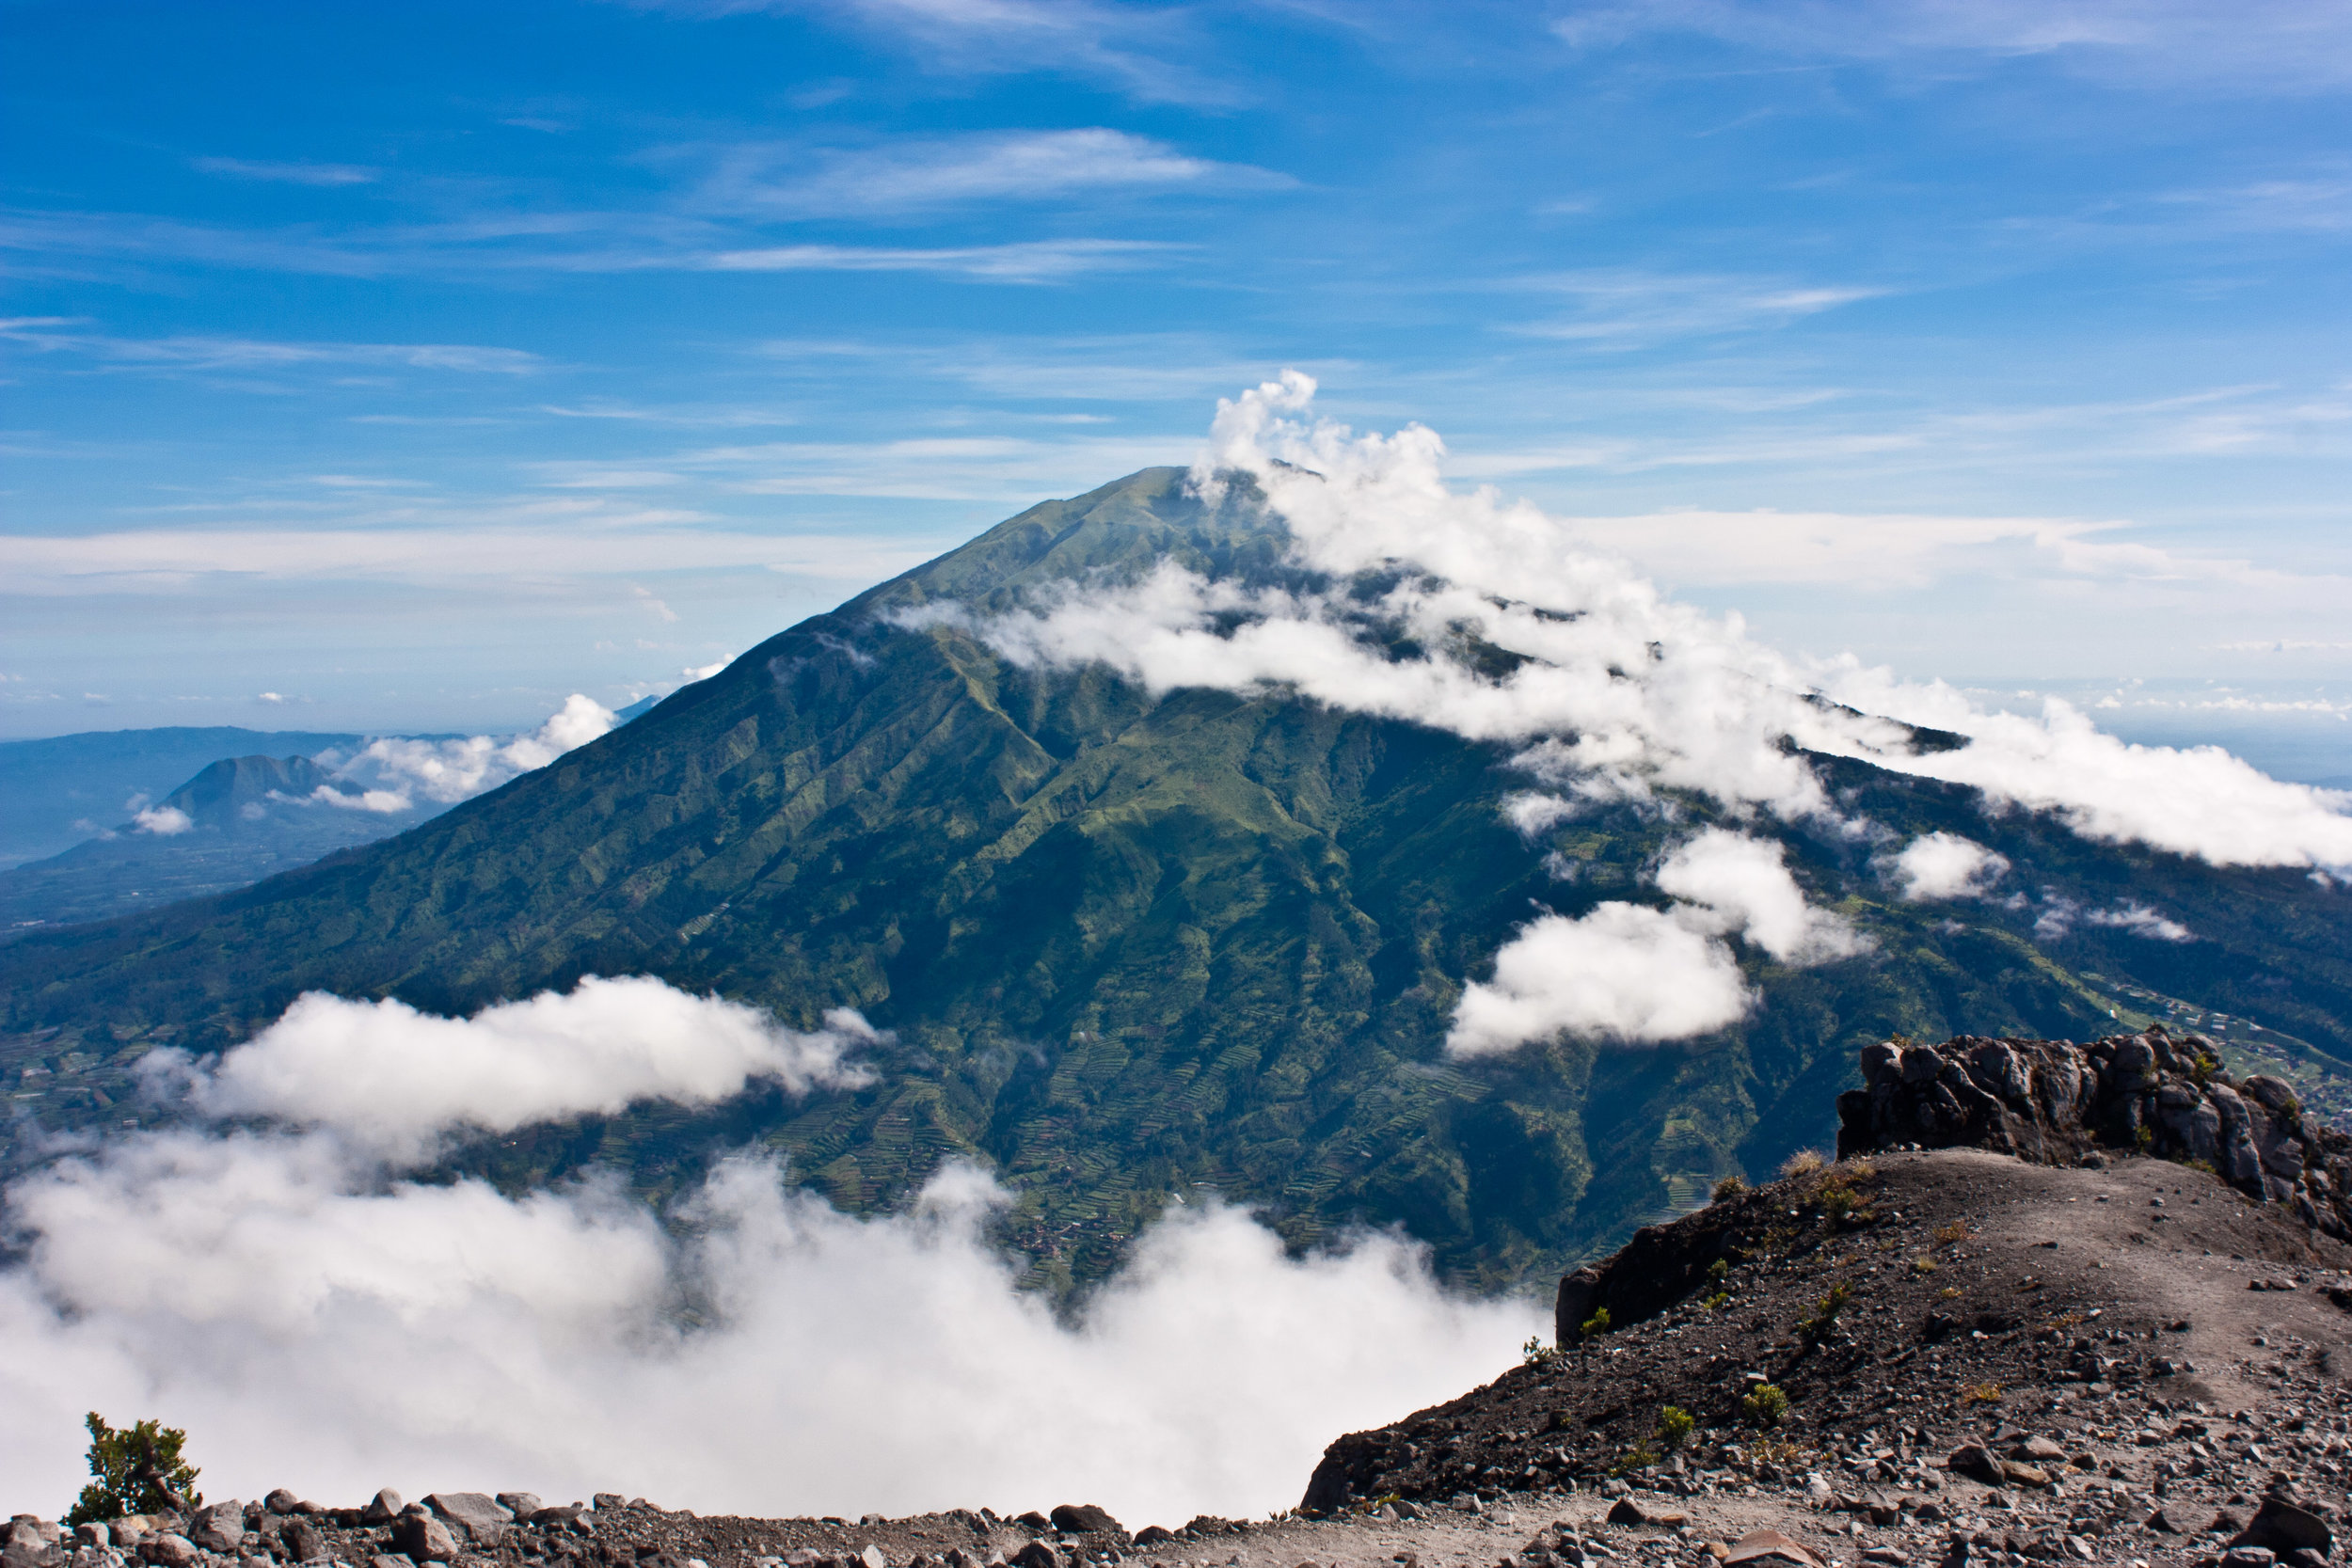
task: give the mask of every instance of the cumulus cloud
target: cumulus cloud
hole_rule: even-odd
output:
[[[1661,891],[1712,911],[1725,929],[1741,931],[1748,941],[1782,962],[1804,963],[1851,956],[1867,949],[1867,942],[1842,916],[1809,904],[1786,865],[1784,846],[1715,827],[1705,831],[1672,853],[1661,865],[1656,879]]]
[[[19,1180],[6,1193],[8,1223],[25,1245],[0,1278],[1,1469],[28,1496],[69,1497],[81,1481],[79,1418],[87,1408],[160,1413],[187,1429],[210,1490],[248,1497],[280,1483],[323,1499],[358,1499],[378,1487],[516,1486],[564,1498],[610,1488],[702,1511],[899,1513],[986,1502],[1006,1511],[1087,1497],[1136,1525],[1211,1512],[1238,1516],[1295,1503],[1324,1444],[1494,1376],[1544,1321],[1539,1303],[1456,1298],[1434,1283],[1422,1252],[1392,1235],[1361,1235],[1331,1250],[1291,1259],[1272,1232],[1229,1207],[1180,1205],[1139,1238],[1128,1265],[1069,1315],[1015,1288],[1016,1269],[986,1238],[1008,1196],[973,1165],[944,1165],[903,1214],[854,1219],[790,1185],[767,1158],[726,1160],[664,1214],[606,1180],[511,1196],[480,1180],[405,1180],[381,1158],[387,1143],[648,1095],[693,1103],[756,1071],[816,1087],[840,1059],[731,1005],[611,980],[459,1022],[317,997],[212,1068],[180,1064],[199,1107],[295,1121],[137,1133]]]
[[[380,737],[347,756],[330,752],[320,756],[344,788],[321,787],[305,800],[341,808],[393,813],[414,809],[419,798],[441,805],[453,804],[502,784],[608,733],[618,721],[612,712],[585,695],[574,693],[537,731],[508,736],[477,736],[439,740],[405,737]]]
[[[715,998],[694,998],[653,978],[589,978],[568,994],[553,992],[489,1006],[466,1021],[427,1016],[394,999],[357,1003],[321,992],[303,995],[278,1020],[199,1079],[195,1101],[214,1116],[257,1116],[328,1129],[387,1157],[405,1161],[432,1152],[437,1133],[457,1127],[501,1133],[531,1123],[616,1112],[641,1099],[707,1106],[739,1093],[755,1079],[771,1080],[795,1095],[869,1083],[871,1070],[845,1063],[845,1053],[881,1038],[856,1010],[836,1008],[814,1035],[784,1029],[756,1009]],[[160,1071],[175,1067],[167,1053],[156,1053]]]
[[[2006,857],[1964,837],[1939,831],[1919,836],[1883,864],[1902,896],[1910,901],[1931,901],[1981,896],[2010,868]]]
[[[192,817],[180,808],[167,805],[140,808],[133,817],[134,832],[161,837],[175,835],[191,830],[194,825]]]
[[[1484,487],[1459,493],[1442,481],[1443,442],[1422,426],[1364,436],[1311,414],[1313,380],[1293,371],[1220,405],[1192,481],[1205,500],[1219,504],[1245,475],[1288,528],[1295,562],[1336,584],[1384,572],[1394,584],[1370,600],[1334,589],[1249,590],[1166,562],[1142,581],[1058,586],[1011,612],[966,624],[1008,657],[1025,664],[1105,663],[1150,688],[1288,689],[1319,702],[1522,746],[1522,765],[1576,794],[1638,798],[1661,787],[1702,792],[1736,814],[1760,807],[1785,818],[1836,815],[1804,750],[1974,786],[1990,807],[2053,811],[2086,836],[2143,843],[2223,865],[2352,866],[2352,796],[2274,780],[2221,751],[2125,745],[2058,702],[2037,718],[1980,711],[1947,686],[1909,684],[1849,659],[1803,666],[1753,641],[1737,616],[1713,617],[1671,600],[1629,566],[1581,545],[1575,525]],[[1941,751],[1920,747],[1911,724],[1957,732],[1967,744]],[[1468,655],[1475,644],[1514,657],[1508,673],[1487,675]],[[1422,651],[1395,657],[1400,637]]]
[[[1859,955],[1870,944],[1840,916],[1809,904],[1787,866],[1782,845],[1711,827],[1671,852],[1657,870],[1657,884],[1678,901],[1666,911],[1612,900],[1577,918],[1547,913],[1524,927],[1498,951],[1492,979],[1466,986],[1444,1046],[1455,1058],[1497,1054],[1561,1034],[1633,1043],[1686,1038],[1727,1027],[1744,1016],[1755,998],[1724,937],[1737,934],[1780,962],[1806,964]]]
[[[1577,918],[1548,914],[1528,925],[1497,952],[1493,978],[1466,987],[1445,1042],[1447,1054],[1460,1058],[1495,1054],[1565,1033],[1583,1037],[1645,1042],[1688,1037],[1725,1027],[1744,1015],[1753,998],[1729,948],[1680,912],[1612,900]]]

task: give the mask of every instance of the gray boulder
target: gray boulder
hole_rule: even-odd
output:
[[[527,1519],[542,1508],[542,1501],[536,1495],[519,1492],[504,1492],[496,1495],[496,1502],[516,1519]]]
[[[156,1568],[187,1568],[197,1560],[199,1548],[187,1537],[174,1532],[158,1532],[144,1539],[138,1549],[141,1560]]]
[[[300,1498],[289,1489],[278,1488],[268,1493],[263,1499],[264,1506],[271,1513],[280,1515],[291,1515],[298,1510]]]
[[[1056,1528],[1066,1533],[1082,1534],[1125,1534],[1124,1530],[1116,1518],[1100,1506],[1091,1504],[1062,1504],[1051,1510],[1050,1519]]]
[[[2299,1548],[2310,1549],[2325,1555],[2332,1549],[2332,1532],[2328,1523],[2312,1511],[2276,1496],[2267,1497],[2247,1527],[2233,1542],[2233,1545],[2265,1548],[2279,1555]]]
[[[435,1493],[427,1496],[423,1500],[427,1508],[441,1518],[461,1528],[473,1544],[485,1548],[495,1546],[502,1540],[514,1514],[487,1495],[471,1493]]]
[[[391,1543],[395,1551],[417,1564],[453,1561],[460,1552],[458,1543],[443,1520],[427,1513],[404,1513],[391,1527]]]
[[[293,1561],[305,1562],[324,1560],[329,1555],[324,1533],[309,1516],[297,1516],[289,1520],[280,1530],[280,1537],[288,1556]]]

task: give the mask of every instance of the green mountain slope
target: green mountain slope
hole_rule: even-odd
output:
[[[403,835],[230,895],[108,925],[34,936],[0,953],[0,1068],[43,1067],[24,1103],[49,1123],[119,1117],[126,1064],[159,1041],[212,1050],[234,1041],[313,987],[453,1012],[592,974],[643,973],[762,1005],[799,1025],[847,1004],[896,1034],[872,1088],[797,1106],[760,1093],[708,1115],[664,1109],[526,1133],[467,1159],[515,1184],[612,1160],[657,1195],[691,1179],[715,1152],[761,1141],[850,1210],[894,1204],[951,1152],[986,1160],[1022,1195],[1008,1225],[1047,1282],[1097,1275],[1169,1197],[1211,1189],[1257,1205],[1299,1243],[1354,1223],[1405,1224],[1458,1276],[1495,1284],[1535,1275],[1700,1193],[1716,1174],[1818,1139],[1860,1044],[1891,1032],[2083,1035],[2105,1021],[2105,1003],[2066,967],[2080,963],[2199,1001],[2274,975],[2276,1026],[2352,1057],[2346,901],[2293,876],[2234,873],[2086,844],[2041,819],[1985,820],[1963,792],[1849,765],[1823,766],[1876,818],[1907,832],[1945,826],[1997,845],[2029,885],[2131,889],[2197,927],[2196,953],[2100,930],[2038,948],[2024,913],[1891,903],[1851,840],[1788,833],[1796,875],[1879,939],[1875,954],[1814,970],[1752,967],[1764,1003],[1740,1029],[1689,1045],[1623,1049],[1571,1043],[1464,1066],[1438,1050],[1454,1000],[1537,902],[1571,914],[1607,897],[1653,897],[1642,869],[1707,811],[1582,818],[1532,848],[1502,821],[1506,750],[1270,694],[1181,690],[1157,701],[1099,670],[1041,673],[1011,667],[950,622],[906,629],[882,617],[944,596],[990,607],[1053,579],[1143,571],[1163,555],[1217,574],[1280,578],[1282,541],[1244,497],[1208,513],[1163,468],[1017,516],[961,549],[785,633],[607,737]],[[1580,863],[1572,881],[1544,869],[1547,847]]]

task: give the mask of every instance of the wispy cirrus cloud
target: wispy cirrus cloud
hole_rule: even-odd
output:
[[[2235,90],[2323,89],[2352,80],[2352,12],[2296,0],[2247,0],[2226,8],[2183,0],[1901,0],[1863,8],[1835,0],[1600,0],[1574,7],[1551,24],[1556,36],[1579,50],[1606,48],[1659,34],[1698,35],[1768,54],[1950,70],[1957,61],[2042,58],[2083,75],[2137,86],[2197,86]]]
[[[688,270],[716,272],[893,272],[924,273],[1006,283],[1045,283],[1104,271],[1126,269],[1188,247],[1173,243],[1103,239],[1073,239],[1018,242],[973,246],[907,248],[816,245],[789,245],[714,251],[688,257],[650,257],[639,261],[612,263],[612,270]]]
[[[256,371],[310,365],[397,366],[470,373],[530,374],[546,369],[543,357],[523,350],[473,344],[287,341],[227,336],[187,335],[150,339],[126,338],[82,330],[79,317],[0,318],[0,339],[40,353],[79,355],[112,368],[191,371]]]
[[[1194,66],[1201,49],[1185,7],[1101,3],[1097,0],[629,0],[644,8],[689,16],[721,17],[760,12],[818,16],[897,43],[935,72],[959,75],[997,74],[1042,71],[1073,74],[1106,83],[1139,101],[1213,105],[1232,103],[1242,95],[1230,76],[1208,73]]]
[[[1566,304],[1564,311],[1510,327],[1518,334],[1572,341],[1600,349],[1636,349],[1669,341],[1773,328],[1891,292],[1876,286],[1801,284],[1756,277],[1654,273],[1632,269],[1591,269],[1519,279],[1515,287],[1558,296]]]
[[[193,166],[203,172],[246,180],[325,187],[345,186],[372,183],[381,179],[381,170],[362,166],[291,161],[266,161],[219,157],[202,157],[193,160]]]
[[[1038,203],[1115,192],[1145,193],[1192,187],[1281,189],[1296,182],[1271,170],[1193,157],[1152,138],[1104,127],[1053,131],[991,133],[949,137],[901,138],[868,148],[844,149],[769,142],[739,144],[717,150],[698,197],[722,209],[790,217],[912,214],[979,202]]]
[[[923,247],[811,243],[760,244],[741,230],[668,214],[580,214],[484,216],[462,223],[358,229],[330,233],[312,228],[243,230],[134,214],[17,212],[0,214],[0,249],[37,259],[28,271],[72,272],[107,262],[202,266],[362,277],[499,272],[615,274],[672,271],[717,273],[868,272],[925,274],[987,283],[1037,284],[1139,266],[1190,248],[1173,242],[1083,237]]]

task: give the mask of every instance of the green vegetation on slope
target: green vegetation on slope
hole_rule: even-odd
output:
[[[1674,1048],[1560,1043],[1499,1061],[1447,1063],[1438,1049],[1456,996],[1537,904],[1573,914],[1606,897],[1654,898],[1643,869],[1707,811],[1683,801],[1679,826],[1630,810],[1573,823],[1532,847],[1503,824],[1498,801],[1520,784],[1500,749],[1270,694],[1177,691],[1158,701],[1098,670],[1042,673],[1013,668],[949,622],[904,630],[881,617],[940,596],[988,605],[1053,578],[1142,570],[1165,555],[1214,571],[1279,577],[1281,541],[1244,500],[1207,515],[1168,470],[1151,470],[1080,499],[1034,508],[954,554],[785,633],[619,732],[402,836],[228,896],[108,926],[38,936],[0,953],[8,1063],[40,1062],[43,1120],[119,1119],[123,1066],[156,1042],[221,1049],[312,988],[457,1012],[593,974],[644,974],[761,1005],[801,1026],[845,1004],[898,1036],[871,1089],[794,1104],[762,1092],[707,1115],[665,1107],[525,1133],[469,1152],[466,1163],[516,1186],[603,1161],[625,1164],[648,1194],[675,1191],[726,1149],[765,1144],[847,1210],[894,1205],[949,1154],[988,1162],[1020,1195],[1007,1225],[1049,1284],[1097,1276],[1171,1196],[1214,1192],[1256,1205],[1300,1244],[1355,1224],[1403,1224],[1457,1277],[1495,1284],[1536,1275],[1701,1193],[1716,1175],[1823,1136],[1859,1045],[1891,1032],[2089,1034],[2106,1022],[2092,994],[1997,911],[1887,903],[1860,844],[1790,833],[1796,874],[1877,937],[1873,955],[1810,971],[1752,967],[1763,1001],[1740,1029]],[[2030,878],[2127,885],[2210,933],[2217,973],[2263,962],[2313,1016],[2352,1017],[2341,900],[2291,877],[2243,877],[2085,844],[2032,817],[1988,822],[1959,791],[1839,764],[1827,769],[1875,818],[1906,832],[1945,825],[1996,845]],[[2108,934],[2085,951],[2114,974],[2181,957]],[[2303,1035],[2352,1055],[2342,1025]],[[2270,936],[2280,922],[2302,922],[2292,952]],[[1577,868],[1565,880],[1544,868],[1548,847]]]

